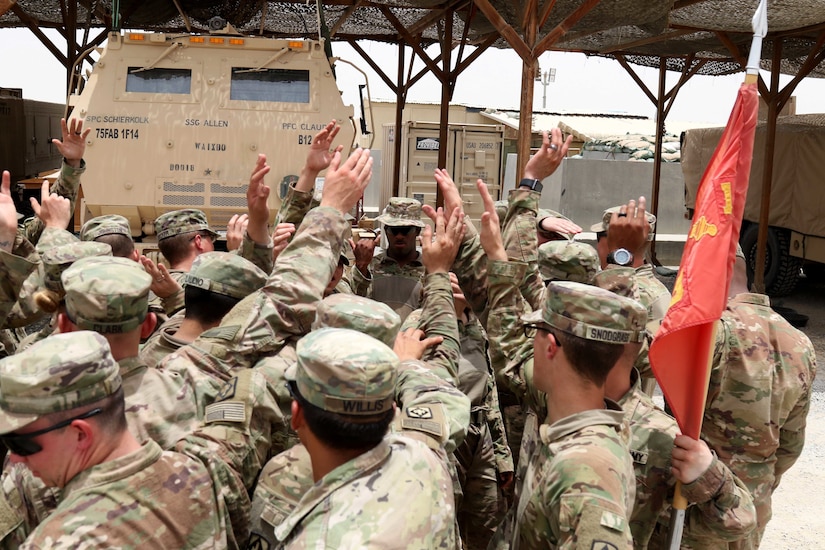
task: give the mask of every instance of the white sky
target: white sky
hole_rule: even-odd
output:
[[[556,80],[547,87],[547,110],[592,113],[624,113],[654,117],[655,107],[618,63],[610,59],[592,58],[579,54],[548,52],[540,57],[542,71],[556,67]],[[65,72],[62,66],[28,29],[0,29],[0,87],[22,88],[25,98],[54,102],[64,102]],[[512,50],[491,49],[479,57],[458,79],[453,101],[480,107],[518,109],[521,90],[521,61]],[[725,124],[744,73],[724,77],[694,76],[679,92],[669,116],[670,120],[706,122]],[[805,78],[796,89],[797,113],[825,112],[825,79]],[[333,43],[333,54],[357,65],[368,74],[372,98],[394,101],[394,94],[350,46],[342,43]],[[394,80],[396,73],[396,46],[362,40],[361,45]],[[348,65],[338,64],[338,80],[346,103],[357,104],[357,85],[363,82],[363,77]],[[410,90],[408,101],[440,102],[441,84],[429,74]],[[658,88],[658,70],[633,66],[652,92]],[[541,111],[543,87],[536,81],[533,109]],[[677,80],[678,73],[668,73],[668,91]],[[59,36],[56,31],[45,30],[52,40]],[[428,50],[434,58],[439,50],[436,46]],[[780,81],[785,84],[792,77],[782,76]],[[424,65],[419,59],[414,72]],[[763,72],[763,78],[769,82],[769,75]],[[58,41],[60,49],[64,49],[63,42]],[[408,48],[407,59],[412,55]]]

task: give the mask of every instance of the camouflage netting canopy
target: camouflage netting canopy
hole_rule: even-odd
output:
[[[424,45],[438,42],[445,31],[444,13],[452,13],[453,44],[479,44],[496,36],[495,47],[510,48],[482,8],[488,4],[517,33],[523,36],[524,6],[532,4],[531,0],[413,0],[255,1],[177,0],[185,19],[172,0],[121,0],[120,11],[123,28],[176,32],[207,32],[209,19],[218,15],[243,33],[279,37],[318,37],[320,20],[331,30],[332,40],[353,40],[368,39],[396,43],[403,39],[399,25]],[[687,63],[699,74],[718,75],[741,71],[740,60],[747,56],[751,41],[751,18],[759,0],[534,0],[540,17],[547,15],[539,30],[537,41],[552,33],[558,38],[549,49],[581,52],[602,56],[621,55],[634,64],[657,67],[664,63],[668,69],[682,71]],[[782,39],[781,72],[796,75],[810,52],[821,49],[820,37],[825,29],[825,0],[769,0],[768,5],[769,34],[763,47],[762,68],[769,70],[775,41]],[[0,0],[0,27],[63,27],[69,0]],[[75,21],[78,28],[111,26],[112,1],[80,0]],[[825,68],[816,67],[810,76],[825,76]],[[738,49],[739,56],[732,55],[731,47]]]

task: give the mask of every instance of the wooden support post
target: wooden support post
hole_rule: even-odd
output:
[[[522,86],[520,102],[520,112],[517,147],[517,172],[516,179],[517,183],[523,176],[525,167],[530,157],[532,137],[533,100],[537,61],[533,54],[528,58],[523,58],[522,69]],[[525,42],[532,52],[536,41],[538,16],[535,9],[525,14],[525,20],[524,36]]]

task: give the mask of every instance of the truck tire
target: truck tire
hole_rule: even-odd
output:
[[[768,233],[765,272],[764,280],[767,292],[770,296],[784,296],[792,292],[796,285],[799,277],[802,260],[789,255],[790,237],[788,230],[773,227],[769,227]],[[752,284],[754,278],[757,250],[758,224],[752,223],[745,228],[740,237],[740,243],[747,259],[748,283]]]

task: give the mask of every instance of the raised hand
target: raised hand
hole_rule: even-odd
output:
[[[11,179],[9,171],[3,171],[0,186],[0,249],[8,252],[12,251],[17,232],[17,212],[11,194]]]
[[[244,214],[238,215],[236,214],[232,216],[227,225],[226,242],[227,250],[230,251],[240,248],[243,241],[243,237],[248,225],[248,214]]]
[[[552,128],[549,137],[546,131],[542,131],[542,144],[538,151],[530,158],[525,166],[523,178],[542,180],[554,173],[566,155],[572,140],[572,136],[568,136],[566,140],[562,140],[562,134],[561,130],[557,128]]]
[[[252,172],[246,195],[248,207],[248,224],[246,230],[249,236],[254,242],[264,245],[269,243],[268,225],[270,210],[267,202],[271,190],[264,182],[264,177],[270,172],[270,167],[266,162],[266,154],[259,154]]]
[[[67,229],[72,216],[71,205],[71,201],[67,198],[54,193],[50,193],[50,185],[48,180],[44,180],[41,187],[41,199],[40,203],[33,197],[30,198],[30,204],[36,216],[41,219],[46,227],[61,229]]]
[[[419,329],[411,328],[398,333],[393,348],[396,354],[401,361],[409,360],[413,359],[417,360],[423,357],[424,352],[429,348],[439,344],[443,341],[443,337],[439,336],[427,338],[424,332]]]
[[[86,139],[91,129],[83,130],[83,121],[78,119],[72,119],[67,126],[67,120],[64,117],[61,121],[61,129],[62,135],[61,139],[52,139],[52,144],[56,146],[58,150],[65,159],[67,163],[75,168],[78,168],[85,152],[86,144]]]
[[[499,221],[494,202],[483,180],[477,179],[477,187],[482,199],[486,211],[482,214],[481,221],[480,238],[481,244],[490,260],[495,260],[506,261],[508,258],[503,243]]]
[[[373,160],[368,149],[359,149],[355,150],[342,164],[340,150],[334,153],[326,174],[321,202],[321,206],[334,208],[344,214],[352,210],[362,196],[365,189],[371,178]]]
[[[464,233],[465,227],[463,222],[464,213],[460,212],[449,217],[449,222],[445,222],[445,217],[442,207],[436,211],[435,226],[435,236],[433,236],[433,229],[428,225],[423,230],[421,239],[422,245],[422,260],[428,273],[445,273],[449,271],[454,261]]]

